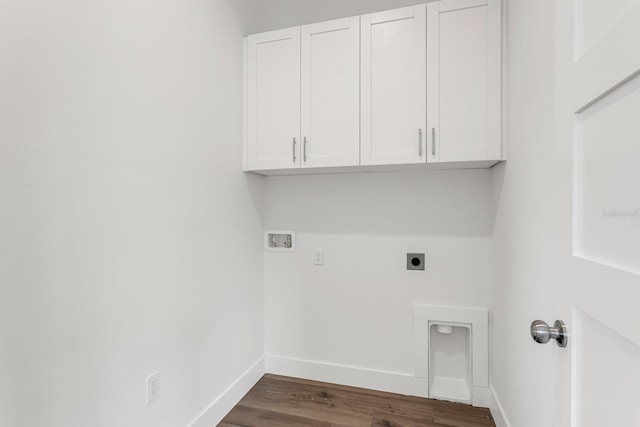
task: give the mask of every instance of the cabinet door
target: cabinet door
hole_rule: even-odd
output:
[[[426,116],[426,5],[420,5],[361,16],[361,23],[361,164],[369,165],[419,163],[426,162],[425,138]]]
[[[360,151],[359,92],[360,17],[354,17],[304,26],[302,28],[302,104],[302,167],[322,167],[358,165]]]
[[[247,126],[248,166],[250,170],[280,169],[300,167],[300,27],[248,36],[247,80],[248,90],[247,96],[248,108]]]
[[[500,0],[445,0],[427,5],[427,89],[428,109],[427,113],[428,131],[428,162],[447,162],[501,159],[501,55]]]

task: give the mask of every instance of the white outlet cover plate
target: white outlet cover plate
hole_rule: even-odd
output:
[[[313,252],[314,265],[324,265],[324,250],[321,248],[317,248],[319,249],[314,249]]]
[[[146,384],[146,401],[147,405],[151,403],[159,398],[159,386],[160,388],[159,379],[159,372],[157,371],[147,377]]]

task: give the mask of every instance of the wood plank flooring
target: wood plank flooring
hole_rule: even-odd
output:
[[[273,427],[296,426],[329,427],[459,427],[495,426],[489,410],[460,404],[407,396],[267,374],[260,380],[220,423],[217,427]]]

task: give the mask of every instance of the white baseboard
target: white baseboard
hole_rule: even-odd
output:
[[[254,385],[258,382],[265,372],[265,358],[261,357],[226,389],[221,394],[188,425],[188,427],[213,427],[217,425]]]
[[[472,398],[473,406],[478,407],[486,408],[490,408],[491,394],[489,387],[480,387],[474,386],[472,390]]]
[[[299,359],[270,355],[266,356],[266,372],[274,374],[356,387],[420,397],[428,397],[428,384],[426,378],[418,378],[411,374],[378,370]]]
[[[490,388],[491,393],[490,398],[490,410],[495,422],[496,427],[512,427],[508,420],[505,413],[501,403],[492,385]]]

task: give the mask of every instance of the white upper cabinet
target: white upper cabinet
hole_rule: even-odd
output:
[[[393,164],[426,163],[426,149],[426,5],[414,6],[361,16],[361,165],[386,165]]]
[[[470,168],[489,167],[504,158],[502,147],[502,57],[501,0],[442,0],[436,2],[253,35],[246,38],[245,135],[245,170],[266,174],[327,173],[338,167],[343,171],[404,169],[411,168]]]
[[[300,167],[300,154],[301,150],[300,131],[300,27],[248,36],[247,69],[247,158],[249,170],[283,169]]]
[[[303,26],[302,31],[301,88],[302,168],[317,167],[348,166],[359,166],[360,144],[360,98],[359,82],[360,28],[360,17],[355,17],[327,22]]]
[[[428,159],[428,163],[502,160],[501,139],[501,21],[500,0],[444,0],[427,4],[427,95]]]

